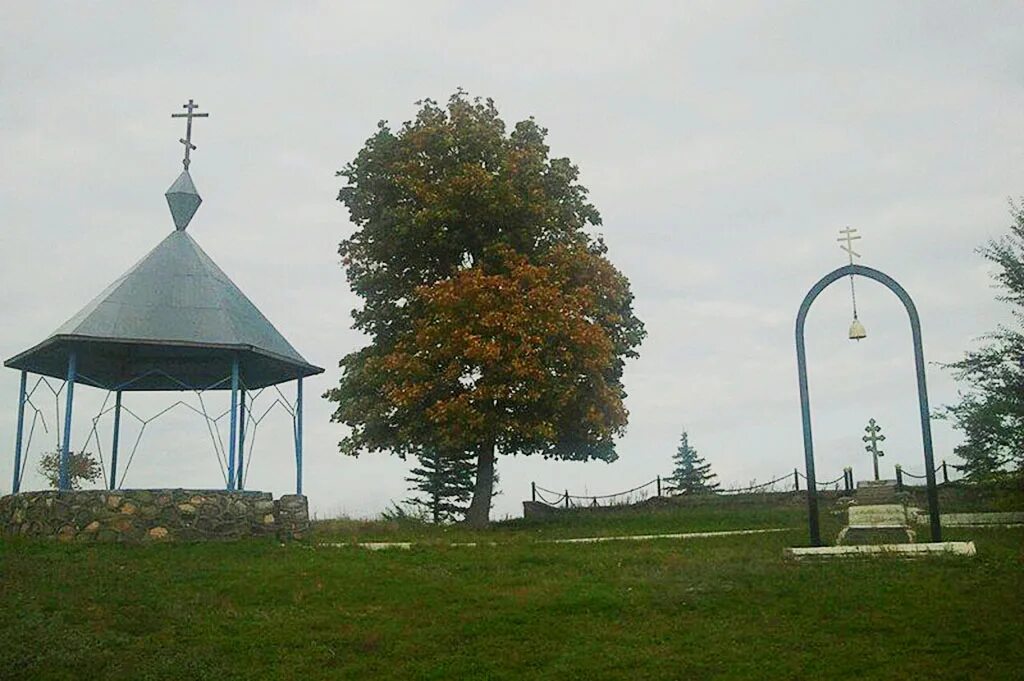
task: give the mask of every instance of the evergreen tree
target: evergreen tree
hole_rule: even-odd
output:
[[[1000,326],[992,333],[984,337],[987,343],[979,349],[968,351],[963,359],[947,366],[967,387],[959,404],[947,407],[941,415],[952,420],[955,427],[964,433],[965,441],[953,451],[965,462],[957,468],[975,481],[1000,475],[1007,467],[1024,470],[1024,206],[1010,202],[1012,221],[1009,235],[989,242],[977,251],[997,267],[994,276],[996,288],[1004,292],[997,299],[1011,304],[1011,326]]]
[[[713,482],[717,475],[711,472],[711,465],[698,455],[697,450],[688,443],[688,433],[684,429],[677,451],[673,457],[674,467],[673,474],[667,478],[667,488],[671,493],[680,494],[711,493],[716,491],[719,486],[719,482]]]
[[[475,477],[475,464],[472,456],[460,455],[445,455],[436,450],[428,450],[417,457],[420,465],[410,471],[411,475],[405,479],[412,484],[409,490],[422,493],[407,500],[408,504],[425,509],[434,523],[452,522],[463,518],[473,493]]]

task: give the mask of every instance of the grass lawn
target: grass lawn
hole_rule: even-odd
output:
[[[801,507],[722,507],[568,517],[543,523],[511,521],[484,532],[344,521],[321,523],[311,543],[282,545],[268,541],[181,545],[67,545],[38,541],[0,541],[0,677],[16,679],[613,679],[1019,679],[1024,668],[1024,530],[1019,528],[946,530],[947,539],[974,539],[979,550],[976,558],[876,559],[800,564],[783,560],[782,547],[806,544],[805,516]],[[562,537],[757,528],[790,527],[787,532],[736,537],[587,544],[544,544],[534,540]],[[410,550],[371,551],[354,547],[316,547],[314,541],[416,540],[425,543]],[[447,547],[451,539],[489,542],[475,547]],[[826,513],[822,518],[827,534],[838,530],[838,522]]]

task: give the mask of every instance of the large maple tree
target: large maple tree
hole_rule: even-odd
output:
[[[351,428],[338,446],[346,454],[385,450],[403,456],[429,450],[473,453],[477,456],[476,480],[467,520],[476,526],[487,523],[496,454],[533,454],[566,459],[616,459],[613,437],[622,433],[627,421],[622,382],[624,359],[634,356],[644,336],[643,324],[634,316],[628,280],[608,261],[604,244],[586,231],[601,221],[578,178],[578,170],[567,158],[550,159],[545,130],[531,120],[521,122],[508,134],[491,100],[471,99],[460,90],[443,107],[427,99],[415,118],[395,133],[384,122],[342,174],[347,180],[339,195],[358,229],[338,247],[352,288],[365,303],[353,313],[356,328],[366,333],[371,343],[341,359],[341,383],[324,396],[338,404],[332,419]]]

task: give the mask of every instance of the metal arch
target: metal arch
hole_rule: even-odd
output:
[[[851,264],[837,269],[826,275],[813,286],[805,297],[798,312],[795,330],[806,471],[808,490],[809,533],[812,545],[821,546],[815,474],[806,361],[805,332],[806,317],[813,302],[823,290],[836,281],[846,276],[858,275],[872,279],[884,285],[898,297],[905,306],[910,320],[914,350],[922,437],[926,470],[931,536],[934,542],[942,541],[934,466],[933,447],[920,322],[918,313],[912,299],[902,286],[883,272],[868,267]]]

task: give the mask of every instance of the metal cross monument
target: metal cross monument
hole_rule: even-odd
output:
[[[883,272],[853,263],[853,258],[860,256],[853,250],[853,242],[859,238],[851,228],[839,232],[844,236],[838,240],[846,243],[842,248],[850,255],[850,263],[827,274],[811,287],[801,303],[796,320],[795,333],[798,375],[806,471],[809,532],[811,545],[821,546],[812,430],[805,336],[807,316],[813,303],[824,289],[842,278],[849,276],[853,285],[853,276],[862,276],[880,283],[899,298],[906,310],[910,322],[922,438],[931,534],[933,543],[941,541],[941,529],[935,475],[930,412],[927,393],[926,376],[920,320],[915,304],[904,288]],[[854,298],[854,320],[849,332],[849,338],[859,340],[867,335],[856,316],[856,304]]]
[[[868,425],[865,430],[868,434],[862,437],[862,441],[868,443],[864,449],[873,455],[874,473],[874,477],[875,481],[880,480],[879,472],[878,459],[884,456],[884,452],[878,448],[878,443],[886,440],[885,436],[881,434],[881,427],[877,425],[876,420],[871,418]]]
[[[187,118],[186,137],[179,140],[185,147],[185,153],[183,161],[184,170],[188,171],[190,163],[190,151],[198,148],[191,143],[192,119],[198,117],[208,117],[209,113],[195,113],[194,110],[199,107],[191,98],[183,107],[188,113],[179,113],[171,114],[172,118]]]

